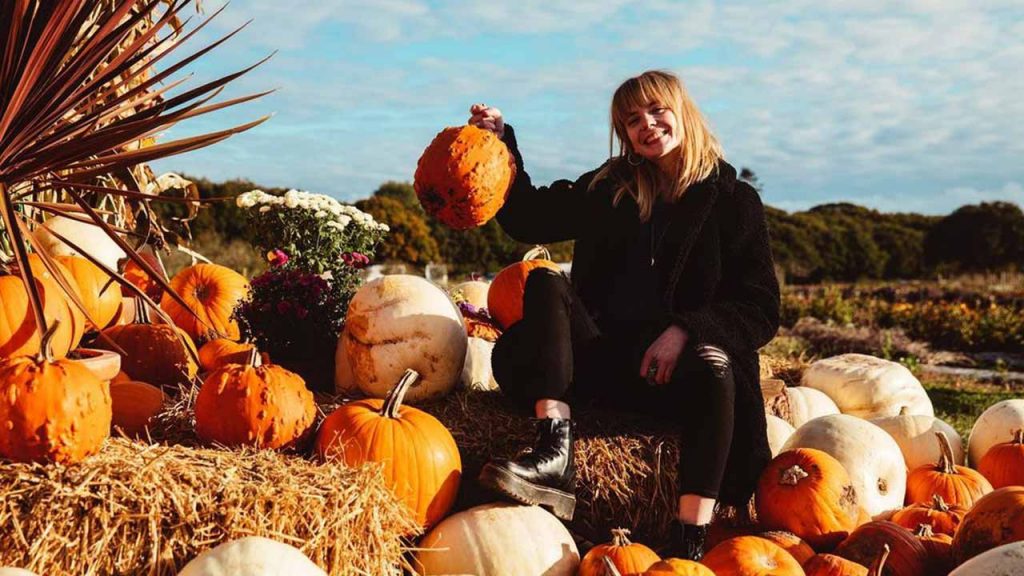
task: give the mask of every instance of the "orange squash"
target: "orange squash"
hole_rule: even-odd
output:
[[[112,402],[112,429],[119,429],[131,437],[144,436],[151,425],[155,416],[160,412],[167,397],[161,389],[145,382],[133,381],[110,381],[110,394]]]
[[[965,466],[956,465],[951,447],[947,437],[941,432],[935,432],[943,453],[935,465],[922,466],[909,473],[907,479],[906,504],[932,501],[933,495],[938,495],[946,502],[952,505],[959,505],[969,509],[977,499],[992,491],[992,487],[988,480],[978,472]]]
[[[287,448],[299,443],[312,429],[316,413],[313,396],[299,376],[277,365],[262,365],[259,357],[254,348],[246,364],[228,364],[210,373],[201,386],[195,402],[196,434],[205,441],[230,446],[249,446],[272,449]]]
[[[0,456],[19,462],[50,462],[73,463],[99,451],[109,432],[111,419],[111,400],[107,384],[79,363],[64,359],[55,359],[49,351],[51,339],[57,330],[52,325],[40,341],[43,351],[35,356],[19,356],[0,361],[0,422],[4,423],[3,433],[0,433]]]
[[[116,351],[115,345],[121,349],[121,368],[131,379],[173,389],[190,383],[198,373],[197,352],[191,339],[179,329],[171,325],[150,323],[148,305],[136,299],[136,318],[134,323],[114,326],[103,331],[94,344],[97,348]]]
[[[247,362],[250,351],[254,348],[254,344],[237,342],[224,338],[218,338],[209,341],[199,348],[198,354],[200,367],[205,372],[210,372],[227,364],[238,364]],[[264,364],[270,364],[269,355],[261,352],[261,357]]]
[[[791,532],[774,530],[758,534],[759,537],[766,539],[775,543],[787,551],[802,565],[816,553],[809,544]]]
[[[868,568],[860,564],[832,554],[817,554],[803,564],[803,568],[807,576],[867,576],[868,572]]]
[[[124,279],[139,289],[153,300],[159,302],[163,294],[163,289],[158,282],[154,279],[137,263],[133,260],[129,258],[125,264],[122,275]],[[138,252],[137,255],[143,259],[156,270],[162,272],[163,268],[158,259],[154,254],[147,252]],[[136,296],[135,292],[126,287],[122,286],[121,291],[122,295],[128,297],[132,297]]]
[[[86,329],[103,329],[110,325],[117,315],[122,299],[119,284],[109,276],[100,268],[84,257],[67,255],[54,258],[68,270],[77,288],[77,294],[85,309]]]
[[[876,560],[887,545],[891,550],[882,573],[886,576],[920,576],[925,574],[929,564],[929,556],[923,544],[908,530],[890,521],[873,521],[859,527],[837,547],[834,554],[863,565],[870,564]]]
[[[595,546],[585,555],[580,564],[577,576],[601,576],[605,574],[604,560],[605,556],[623,576],[630,576],[639,574],[648,569],[661,558],[652,550],[643,544],[631,542],[628,538],[629,529],[617,528],[612,530],[612,538],[611,542]]]
[[[715,576],[711,570],[702,564],[694,561],[675,558],[667,558],[659,561],[652,565],[647,571],[643,572],[643,576],[653,576],[660,573],[671,574],[678,576]]]
[[[1013,441],[997,444],[987,451],[978,464],[978,471],[992,484],[993,488],[998,488],[1015,485],[1024,486],[1024,429],[1016,429]]]
[[[28,292],[16,267],[12,267],[8,275],[0,275],[0,359],[24,354],[35,355],[40,351],[40,334],[36,327],[35,316],[31,307]],[[58,326],[50,341],[50,353],[55,358],[63,358],[72,350],[76,348],[84,332],[85,317],[77,308],[68,302],[64,292],[53,276],[46,270],[38,254],[29,254],[30,269],[42,302],[44,317],[48,326]],[[64,275],[70,279],[70,271]],[[57,267],[64,267],[57,262]]]
[[[995,490],[979,499],[966,515],[953,540],[953,557],[958,565],[992,548],[1010,543],[1024,540],[1024,486],[1010,486]]]
[[[913,533],[919,539],[926,550],[929,558],[929,574],[948,574],[954,567],[952,556],[952,537],[947,534],[933,532],[932,527],[927,524],[921,524]]]
[[[395,493],[415,513],[416,521],[426,527],[432,526],[444,517],[454,503],[462,473],[461,457],[451,433],[433,416],[419,409],[401,405],[405,394],[419,376],[414,370],[408,370],[384,399],[369,399],[352,402],[340,406],[323,421],[314,449],[322,461],[341,460],[352,467],[368,462],[382,462],[384,477]]]
[[[839,461],[823,451],[809,448],[800,448],[780,453],[763,471],[758,484],[755,502],[759,521],[766,529],[789,531],[816,547],[827,541],[834,542],[843,538],[856,527],[860,509],[852,483],[845,469]]]
[[[232,270],[223,266],[203,263],[183,269],[170,282],[170,286],[184,301],[189,308],[184,308],[169,294],[164,294],[159,304],[176,325],[180,327],[195,340],[204,340],[220,337],[225,337],[236,341],[241,337],[237,321],[231,317],[237,304],[249,293],[249,283],[243,276]]]
[[[702,563],[719,576],[802,576],[804,573],[800,565],[793,556],[776,544],[763,538],[752,536],[741,536],[724,541],[713,548],[704,556]]]
[[[931,503],[921,503],[913,504],[897,512],[892,516],[891,520],[909,530],[915,530],[922,524],[929,525],[935,533],[953,536],[968,511],[965,507],[954,505],[949,505],[936,493]]]
[[[503,205],[516,174],[515,159],[501,140],[491,132],[471,125],[446,128],[435,137],[420,157],[414,177],[414,189],[422,205],[427,212],[453,229],[462,230],[477,227],[489,221]]]
[[[501,270],[491,283],[487,298],[488,311],[502,329],[507,329],[523,318],[523,296],[528,275],[536,268],[546,268],[556,272],[562,272],[557,264],[550,260],[550,253],[544,247],[536,247],[525,254],[522,261],[508,266]]]

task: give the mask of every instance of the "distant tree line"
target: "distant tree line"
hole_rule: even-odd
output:
[[[929,216],[912,213],[884,213],[849,203],[831,203],[792,213],[767,206],[766,213],[776,263],[788,282],[853,281],[863,279],[904,279],[928,277],[940,274],[1024,269],[1024,213],[1018,205],[1006,201],[963,206],[947,216]],[[377,252],[377,261],[399,261],[422,267],[431,262],[447,264],[452,274],[491,273],[520,258],[529,246],[513,241],[493,220],[480,228],[455,232],[423,212],[410,183],[385,182],[370,197],[356,202],[356,206],[391,226],[390,238]],[[232,201],[215,201],[189,223],[193,236],[210,230],[225,238],[247,237],[242,213]],[[216,184],[204,179],[194,179],[202,199],[228,198],[260,186],[241,179]],[[548,246],[555,261],[571,261],[572,245],[568,242]],[[744,169],[743,176],[760,188],[752,171]],[[263,187],[269,193],[284,191]],[[163,209],[169,216],[174,207]]]

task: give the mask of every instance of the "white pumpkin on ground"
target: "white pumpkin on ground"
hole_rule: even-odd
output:
[[[52,256],[68,255],[83,256],[55,235],[60,235],[84,250],[88,251],[89,255],[101,262],[110,269],[116,269],[118,260],[126,257],[126,253],[112,240],[102,228],[94,224],[63,216],[56,216],[45,221],[43,225],[37,228],[33,234],[43,247],[46,252]],[[81,213],[80,218],[89,219],[87,215]]]
[[[461,283],[457,285],[452,289],[452,293],[461,293],[465,300],[477,308],[487,308],[487,298],[490,282],[476,280]]]
[[[1024,573],[1024,541],[1017,541],[993,548],[968,560],[951,572],[948,576],[1019,576]]]
[[[867,355],[850,353],[819,360],[811,364],[803,374],[802,385],[820,390],[830,397],[842,413],[866,419],[896,415],[906,406],[907,413],[935,416],[931,401],[923,387],[914,375],[904,366],[898,363]]]
[[[834,401],[825,393],[817,389],[804,386],[794,386],[785,389],[790,412],[790,422],[796,429],[808,421],[821,416],[841,413]]]
[[[523,506],[506,503],[494,503],[475,507],[448,517],[430,531],[420,543],[413,564],[421,576],[450,575],[527,576],[575,576],[580,560],[578,550],[572,536],[560,521],[548,512],[537,506]]]
[[[177,576],[326,576],[326,572],[314,563],[300,551],[292,546],[263,537],[251,536],[224,543],[197,556],[184,567]]]
[[[359,390],[346,353],[344,344],[345,336],[345,330],[343,329],[337,344],[335,354],[335,393],[351,397],[359,394]]]
[[[39,576],[33,572],[21,568],[9,567],[0,567],[0,576]]]
[[[985,410],[976,421],[970,433],[968,444],[968,457],[971,465],[976,466],[986,452],[993,446],[1000,443],[1013,441],[1015,430],[1024,428],[1024,399],[1009,399],[994,404]]]
[[[870,422],[847,414],[838,414],[820,417],[808,422],[796,430],[783,447],[783,451],[799,448],[813,448],[821,450],[836,458],[846,468],[858,497],[858,503],[870,515],[874,517],[903,507],[906,487],[907,468],[902,453],[896,441],[883,430]]]
[[[934,416],[903,414],[871,419],[870,421],[884,430],[898,443],[909,471],[924,465],[934,465],[941,456],[940,445],[935,441],[937,432],[941,432],[949,439],[957,465],[963,465],[965,454],[962,440],[956,430],[949,424]]]
[[[461,378],[461,384],[463,388],[471,390],[489,391],[498,389],[498,385],[494,378],[491,364],[491,360],[494,343],[482,338],[474,337],[469,337],[468,342],[466,359]]]
[[[383,398],[408,369],[413,369],[421,375],[418,385],[407,392],[406,403],[413,403],[444,396],[456,385],[461,376],[466,357],[467,337],[461,313],[444,291],[424,278],[410,275],[387,275],[362,285],[351,300],[341,341],[355,383],[362,392],[372,397]]]
[[[767,426],[767,434],[771,453],[773,458],[779,454],[783,446],[792,434],[795,432],[795,428],[783,419],[770,414],[766,414]]]

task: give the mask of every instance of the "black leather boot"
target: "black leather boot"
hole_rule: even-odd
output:
[[[529,505],[539,505],[549,508],[556,517],[567,521],[572,519],[576,501],[575,494],[575,469],[573,443],[573,422],[569,419],[550,418],[538,420],[538,435],[534,447],[513,459],[495,459],[486,464],[482,469],[479,480],[481,484],[509,497],[518,502]]]
[[[688,560],[699,561],[704,557],[708,525],[701,525],[683,524],[675,519],[671,525],[671,541],[668,556]]]

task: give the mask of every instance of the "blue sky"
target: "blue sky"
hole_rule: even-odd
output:
[[[608,106],[613,89],[625,78],[656,67],[679,73],[723,143],[730,163],[752,168],[762,179],[765,203],[792,211],[827,202],[848,201],[883,210],[945,214],[964,204],[1004,199],[1024,205],[1024,3],[1020,0],[866,0],[732,1],[520,0],[512,2],[393,0],[358,2],[347,0],[234,0],[197,39],[195,47],[253,18],[247,29],[192,67],[194,84],[236,70],[276,50],[276,56],[226,90],[226,96],[274,88],[278,91],[262,100],[176,126],[166,137],[178,137],[274,114],[265,125],[210,148],[162,161],[153,168],[221,179],[244,177],[266,185],[300,188],[352,201],[368,196],[384,180],[411,180],[420,153],[440,129],[465,122],[470,104],[480,101],[499,107],[516,130],[528,170],[536,183],[575,177],[601,163],[608,154]],[[207,15],[221,5],[204,0]]]

